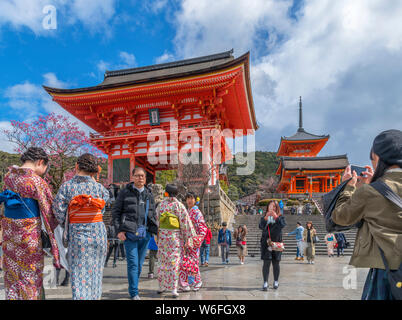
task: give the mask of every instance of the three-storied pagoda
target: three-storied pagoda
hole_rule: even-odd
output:
[[[342,155],[325,157],[318,157],[317,155],[328,141],[330,135],[316,135],[306,132],[303,127],[302,110],[302,102],[300,96],[299,109],[299,127],[297,131],[293,136],[287,137],[281,137],[281,141],[276,155],[281,158],[276,174],[280,176],[280,179],[277,191],[281,193],[294,194],[309,194],[311,198],[313,193],[325,193],[330,191],[340,183],[342,174],[344,170],[349,163],[346,155]]]
[[[203,153],[201,139],[202,129],[241,129],[242,135],[247,134],[247,130],[254,130],[258,128],[256,121],[251,90],[249,70],[249,52],[235,59],[232,50],[223,53],[150,66],[106,72],[102,83],[96,86],[73,89],[43,87],[61,107],[86,124],[96,132],[90,135],[92,142],[108,156],[108,183],[124,183],[130,181],[132,169],[139,165],[147,170],[147,182],[155,181],[155,171],[160,170],[177,169],[177,162],[172,161],[181,148],[189,147],[187,141],[178,141],[177,136],[186,129],[192,129],[198,133],[200,140],[192,143],[192,151]],[[214,185],[219,178],[219,164],[212,163],[212,150],[208,156],[212,171],[210,184]],[[221,163],[229,160],[232,156],[223,136],[221,142],[223,152]],[[169,163],[152,163],[148,154],[165,155]],[[151,129],[159,129],[166,133],[167,138],[157,141],[161,134]],[[175,126],[171,127],[171,121],[177,121]]]

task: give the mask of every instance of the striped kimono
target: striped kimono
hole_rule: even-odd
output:
[[[102,216],[105,210],[105,203],[109,201],[109,191],[102,185],[89,176],[80,176],[76,175],[70,180],[64,183],[61,187],[53,203],[53,210],[60,224],[68,229],[68,245],[67,258],[71,276],[72,296],[73,300],[97,300],[101,299],[102,293],[102,286],[103,270],[106,257],[107,243],[107,237],[106,228],[103,222]],[[68,217],[68,223],[65,222]]]
[[[186,249],[182,258],[179,277],[180,279],[180,287],[185,288],[190,284],[194,286],[194,288],[200,288],[202,284],[200,272],[199,267],[199,263],[200,247],[204,239],[207,232],[207,227],[203,215],[197,206],[192,207],[188,213],[191,220],[195,229],[197,235],[193,239],[193,248]],[[193,282],[189,281],[193,279]]]
[[[53,231],[57,227],[58,223],[53,214],[51,205],[52,199],[52,194],[48,184],[31,169],[23,168],[12,166],[4,178],[5,190],[9,190],[17,194],[24,199],[29,199],[33,203],[37,203],[40,212],[39,216],[27,218],[8,218],[7,214],[2,218],[1,222],[3,233],[3,240],[2,244],[5,294],[7,300],[36,300],[41,299],[44,293],[42,292],[44,259],[44,253],[42,248],[41,233],[41,228],[43,224],[49,236],[51,244],[51,252],[54,258],[53,262],[56,267],[60,267],[59,258],[59,253]]]

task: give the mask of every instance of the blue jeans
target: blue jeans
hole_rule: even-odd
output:
[[[148,248],[148,244],[150,240],[151,236],[147,231],[146,239],[134,241],[126,240],[125,239],[124,244],[126,253],[127,265],[128,285],[129,283],[128,291],[131,297],[138,295],[138,288],[139,280],[145,258]]]
[[[304,257],[303,254],[303,241],[301,240],[297,240],[297,251],[296,256],[301,258]]]
[[[209,260],[210,246],[208,243],[207,245],[203,246],[201,246],[200,251],[201,266],[203,264],[205,263],[203,262],[207,262],[207,264]],[[205,257],[204,259],[204,255],[205,253]]]

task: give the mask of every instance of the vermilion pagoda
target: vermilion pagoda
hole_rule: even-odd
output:
[[[186,141],[177,141],[176,136],[186,130],[194,129],[201,138],[202,129],[241,129],[241,135],[247,134],[247,130],[254,130],[258,128],[256,121],[251,90],[249,70],[249,52],[235,59],[230,51],[202,57],[144,67],[105,72],[104,82],[96,86],[73,89],[64,89],[44,87],[56,103],[97,132],[90,135],[92,142],[108,156],[108,177],[109,183],[129,182],[131,170],[138,164],[147,169],[147,181],[155,181],[155,172],[159,170],[176,169],[177,165],[172,162],[161,164],[152,164],[147,154],[165,155],[171,161],[179,151],[189,145]],[[211,162],[212,176],[210,184],[215,184],[219,176],[219,163],[212,163],[213,152],[207,156]],[[151,140],[160,133],[149,134],[152,129],[163,129],[168,138],[153,144]],[[225,138],[220,137],[223,153],[221,163],[232,158],[229,148],[227,148]],[[192,142],[193,150],[202,153],[202,143]],[[171,127],[171,121],[177,121],[177,127]]]
[[[300,98],[299,107],[299,127],[297,131],[293,136],[287,137],[282,137],[278,150],[277,155],[280,159],[280,163],[278,168],[276,174],[280,176],[280,180],[277,191],[281,193],[294,194],[304,194],[309,193],[311,197],[313,193],[322,193],[329,192],[339,184],[341,180],[341,176],[348,163],[347,155],[332,156],[328,157],[316,157],[329,139],[329,135],[314,135],[307,132],[303,129],[302,108],[301,96]]]

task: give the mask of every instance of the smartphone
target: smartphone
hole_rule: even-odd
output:
[[[359,166],[351,165],[351,172],[353,175],[353,171],[356,171],[357,176],[363,176],[363,172],[367,171],[367,168]]]

